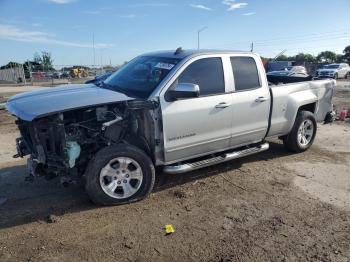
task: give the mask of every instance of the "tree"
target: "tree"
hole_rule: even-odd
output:
[[[5,65],[0,67],[0,69],[6,69],[20,67],[22,66],[22,64],[15,62],[9,62],[9,63]]]
[[[336,61],[337,57],[336,53],[335,53],[331,51],[324,51],[320,53],[319,54],[317,57],[317,61],[321,63],[334,63]]]
[[[42,59],[39,53],[35,52],[34,54],[33,61],[36,63],[41,64],[42,63]]]
[[[346,60],[345,60],[343,55],[339,54],[336,54],[336,58],[335,62],[340,63],[346,62]]]
[[[51,53],[44,51],[42,53],[42,64],[44,68],[44,69],[51,70],[53,69],[52,62],[53,64],[53,59],[51,57]]]
[[[316,59],[313,55],[309,54],[300,53],[295,56],[295,61],[298,62],[309,62],[311,63],[316,61]]]
[[[289,61],[289,57],[285,55],[281,55],[279,56],[274,60],[279,61]]]
[[[35,67],[39,70],[42,70],[47,71],[54,70],[53,65],[53,60],[51,56],[51,53],[44,51],[42,51],[40,56],[37,52],[34,55],[33,61],[36,63],[40,64],[40,66]]]
[[[344,54],[343,58],[346,62],[350,64],[350,45],[346,47],[343,52]]]

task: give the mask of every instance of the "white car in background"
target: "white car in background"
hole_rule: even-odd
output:
[[[350,68],[348,64],[344,63],[338,63],[336,64],[332,64],[326,65],[316,71],[316,77],[319,78],[332,78],[336,79],[340,78],[344,78],[346,79],[350,74]]]

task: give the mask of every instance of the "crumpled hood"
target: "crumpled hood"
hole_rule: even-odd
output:
[[[6,104],[6,109],[12,114],[23,120],[30,121],[36,118],[55,113],[91,106],[111,103],[115,102],[133,100],[134,98],[129,97],[121,93],[91,85],[81,84],[83,85],[69,85],[52,88],[47,88],[19,94],[11,97]]]

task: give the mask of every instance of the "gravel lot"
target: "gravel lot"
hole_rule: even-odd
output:
[[[279,141],[271,141],[271,149],[266,152],[183,175],[172,175],[158,174],[155,191],[144,201],[128,205],[100,208],[90,203],[81,186],[73,184],[67,188],[62,187],[57,180],[47,181],[39,178],[32,183],[25,182],[25,160],[15,160],[10,157],[14,154],[14,140],[18,135],[13,118],[4,111],[0,112],[0,261],[350,261],[350,124],[337,122],[331,125],[320,125],[314,146],[309,151],[297,155],[286,152]],[[336,107],[350,106],[350,82],[339,81],[334,100]],[[165,237],[164,224],[173,224],[176,233]],[[0,87],[0,96],[7,96],[14,91]],[[7,202],[1,205],[1,197],[7,197]]]

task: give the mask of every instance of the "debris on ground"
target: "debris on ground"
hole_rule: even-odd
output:
[[[188,213],[189,212],[193,209],[188,205],[186,207],[185,205],[185,209]]]
[[[348,113],[348,109],[344,107],[343,107],[341,111],[340,110],[339,119],[341,121],[345,121],[345,120],[347,117]]]
[[[177,198],[181,199],[182,198],[186,198],[187,196],[186,192],[178,190],[177,189],[174,193],[174,196]]]
[[[124,247],[128,249],[132,249],[134,246],[134,242],[129,240],[124,243]]]
[[[165,227],[166,235],[169,235],[175,232],[175,231],[172,225],[170,224],[166,224]]]
[[[48,215],[46,218],[46,222],[50,224],[52,223],[56,223],[58,219],[57,218],[55,215]]]

